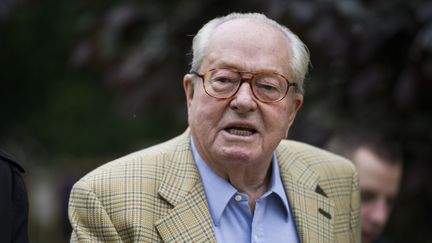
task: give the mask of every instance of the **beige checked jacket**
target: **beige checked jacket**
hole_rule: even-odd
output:
[[[203,186],[194,162],[189,141],[190,134],[188,129],[185,133],[167,142],[131,154],[101,166],[88,174],[76,183],[71,191],[69,205],[69,217],[73,228],[71,242],[215,242],[215,236]],[[358,177],[352,163],[342,158],[306,144],[285,140],[280,143],[276,150],[281,176],[295,221],[301,243],[339,243],[360,242]]]

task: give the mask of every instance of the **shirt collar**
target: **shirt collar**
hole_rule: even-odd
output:
[[[289,211],[290,213],[289,206],[287,196],[285,192],[284,185],[283,187],[281,176],[280,178],[280,174],[277,157],[273,152],[271,167],[272,165],[272,172],[270,186],[268,190],[262,197],[266,196],[272,193],[275,193],[281,201],[283,203],[285,215],[287,222],[289,219]]]
[[[211,216],[215,225],[218,226],[224,210],[233,196],[238,192],[229,182],[215,173],[200,156],[195,146],[192,138],[190,139],[194,159],[201,178],[206,195]],[[265,197],[270,194],[275,193],[284,205],[286,220],[289,220],[289,209],[287,197],[283,186],[279,171],[277,157],[273,153],[272,160],[272,173],[270,187],[266,193],[261,197]]]

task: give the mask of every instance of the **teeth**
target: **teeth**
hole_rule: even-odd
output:
[[[229,129],[229,131],[228,129],[229,133],[234,135],[241,136],[249,136],[253,134],[251,131],[247,130],[233,129]]]

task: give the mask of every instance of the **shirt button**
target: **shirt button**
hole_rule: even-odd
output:
[[[241,201],[242,197],[241,195],[236,195],[234,199],[238,202],[239,201]]]

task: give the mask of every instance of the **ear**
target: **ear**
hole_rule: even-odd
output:
[[[303,95],[299,93],[296,93],[292,99],[292,102],[289,117],[289,127],[291,127],[291,126],[294,121],[296,115],[303,103]]]
[[[188,111],[189,111],[194,94],[194,84],[192,81],[193,77],[194,76],[190,74],[186,74],[183,79],[183,85],[185,93],[187,104]]]

